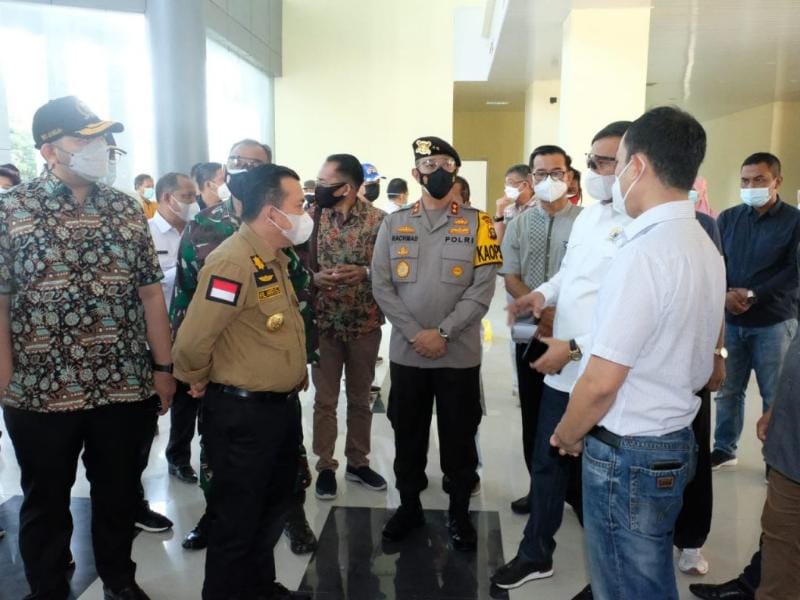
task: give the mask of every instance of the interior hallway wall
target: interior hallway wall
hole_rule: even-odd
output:
[[[303,179],[314,178],[326,156],[338,152],[352,153],[362,161],[374,163],[382,175],[407,179],[413,199],[420,192],[410,173],[413,166],[412,141],[419,136],[434,135],[453,140],[453,9],[458,0],[404,0],[400,2],[381,0],[283,0],[283,70],[275,89],[276,121],[275,157],[277,162],[295,168]],[[387,203],[384,186],[378,206],[385,207]]]
[[[707,133],[708,143],[707,156],[699,172],[708,180],[710,202],[718,212],[739,203],[739,174],[742,161],[752,153],[763,151],[772,152],[782,160],[784,180],[781,190],[781,198],[793,206],[797,203],[797,191],[800,186],[800,139],[797,134],[800,129],[800,103],[777,102],[762,105],[703,122]]]
[[[524,143],[525,162],[533,149],[538,146],[546,144],[558,144],[559,137],[560,101],[560,94],[561,86],[559,80],[541,80],[532,82],[526,91],[525,104]],[[550,98],[557,98],[555,103],[550,102]]]
[[[507,111],[488,110],[475,112],[459,111],[454,113],[454,145],[463,160],[487,160],[487,211],[494,215],[497,199],[503,196],[505,171],[508,167],[518,163],[528,163],[524,143],[525,112],[519,111]]]

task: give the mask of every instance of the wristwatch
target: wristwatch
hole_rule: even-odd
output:
[[[440,327],[438,330],[439,334],[445,342],[448,342],[449,340],[449,335]]]
[[[747,290],[747,300],[749,304],[753,304],[757,302],[757,297],[754,291],[752,290]]]
[[[723,359],[727,359],[728,357],[728,349],[723,346],[724,347],[716,348],[714,351],[714,355],[719,357]]]
[[[152,364],[152,370],[158,372],[162,372],[172,374],[173,372],[173,365],[172,363],[164,365],[158,364],[154,362]]]
[[[366,275],[366,279],[367,281],[371,281],[371,271],[370,267],[366,266],[365,265]]]
[[[495,223],[499,223],[504,221],[504,216],[494,216],[493,219]]]
[[[570,350],[569,355],[570,360],[577,362],[581,360],[583,356],[582,352],[576,341],[573,339],[569,341]]]

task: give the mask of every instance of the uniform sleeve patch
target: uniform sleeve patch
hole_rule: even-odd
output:
[[[493,225],[492,218],[481,212],[478,222],[475,256],[473,263],[475,267],[493,264],[502,264],[503,260],[497,235]]]
[[[217,276],[211,276],[205,298],[208,300],[232,306],[236,306],[241,290],[242,284],[232,280]]]

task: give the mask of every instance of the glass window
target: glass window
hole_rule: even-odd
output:
[[[6,120],[10,135],[12,160],[23,170],[25,180],[39,173],[43,160],[33,146],[31,123],[35,110],[50,99],[67,95],[78,95],[100,118],[121,121],[125,126],[125,132],[116,135],[117,145],[128,152],[117,165],[116,187],[132,191],[134,177],[141,172],[155,173],[153,108],[149,51],[144,14],[3,2],[0,6],[0,76],[3,80],[0,92],[5,94],[5,103],[0,102],[0,121]]]
[[[206,72],[209,155],[211,161],[225,163],[232,144],[241,139],[251,138],[272,146],[274,113],[273,108],[272,81],[270,77],[249,62],[214,40],[207,39]]]

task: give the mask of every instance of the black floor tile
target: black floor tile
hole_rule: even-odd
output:
[[[309,565],[299,589],[314,593],[314,598],[321,600],[470,600],[508,597],[504,592],[490,593],[489,576],[504,563],[499,518],[496,512],[472,512],[472,518],[478,532],[478,551],[471,553],[457,552],[449,544],[446,511],[425,510],[427,526],[416,531],[402,542],[389,544],[382,541],[381,530],[393,511],[381,509],[334,506],[331,510],[319,539],[319,547]]]
[[[22,496],[15,496],[0,505],[0,524],[6,531],[6,536],[0,540],[0,600],[19,600],[29,593],[29,588],[26,580],[18,546],[19,511],[22,500]],[[90,530],[91,514],[90,500],[86,498],[72,498],[71,509],[74,525],[71,547],[76,566],[71,578],[72,599],[80,596],[98,577],[95,569]]]

